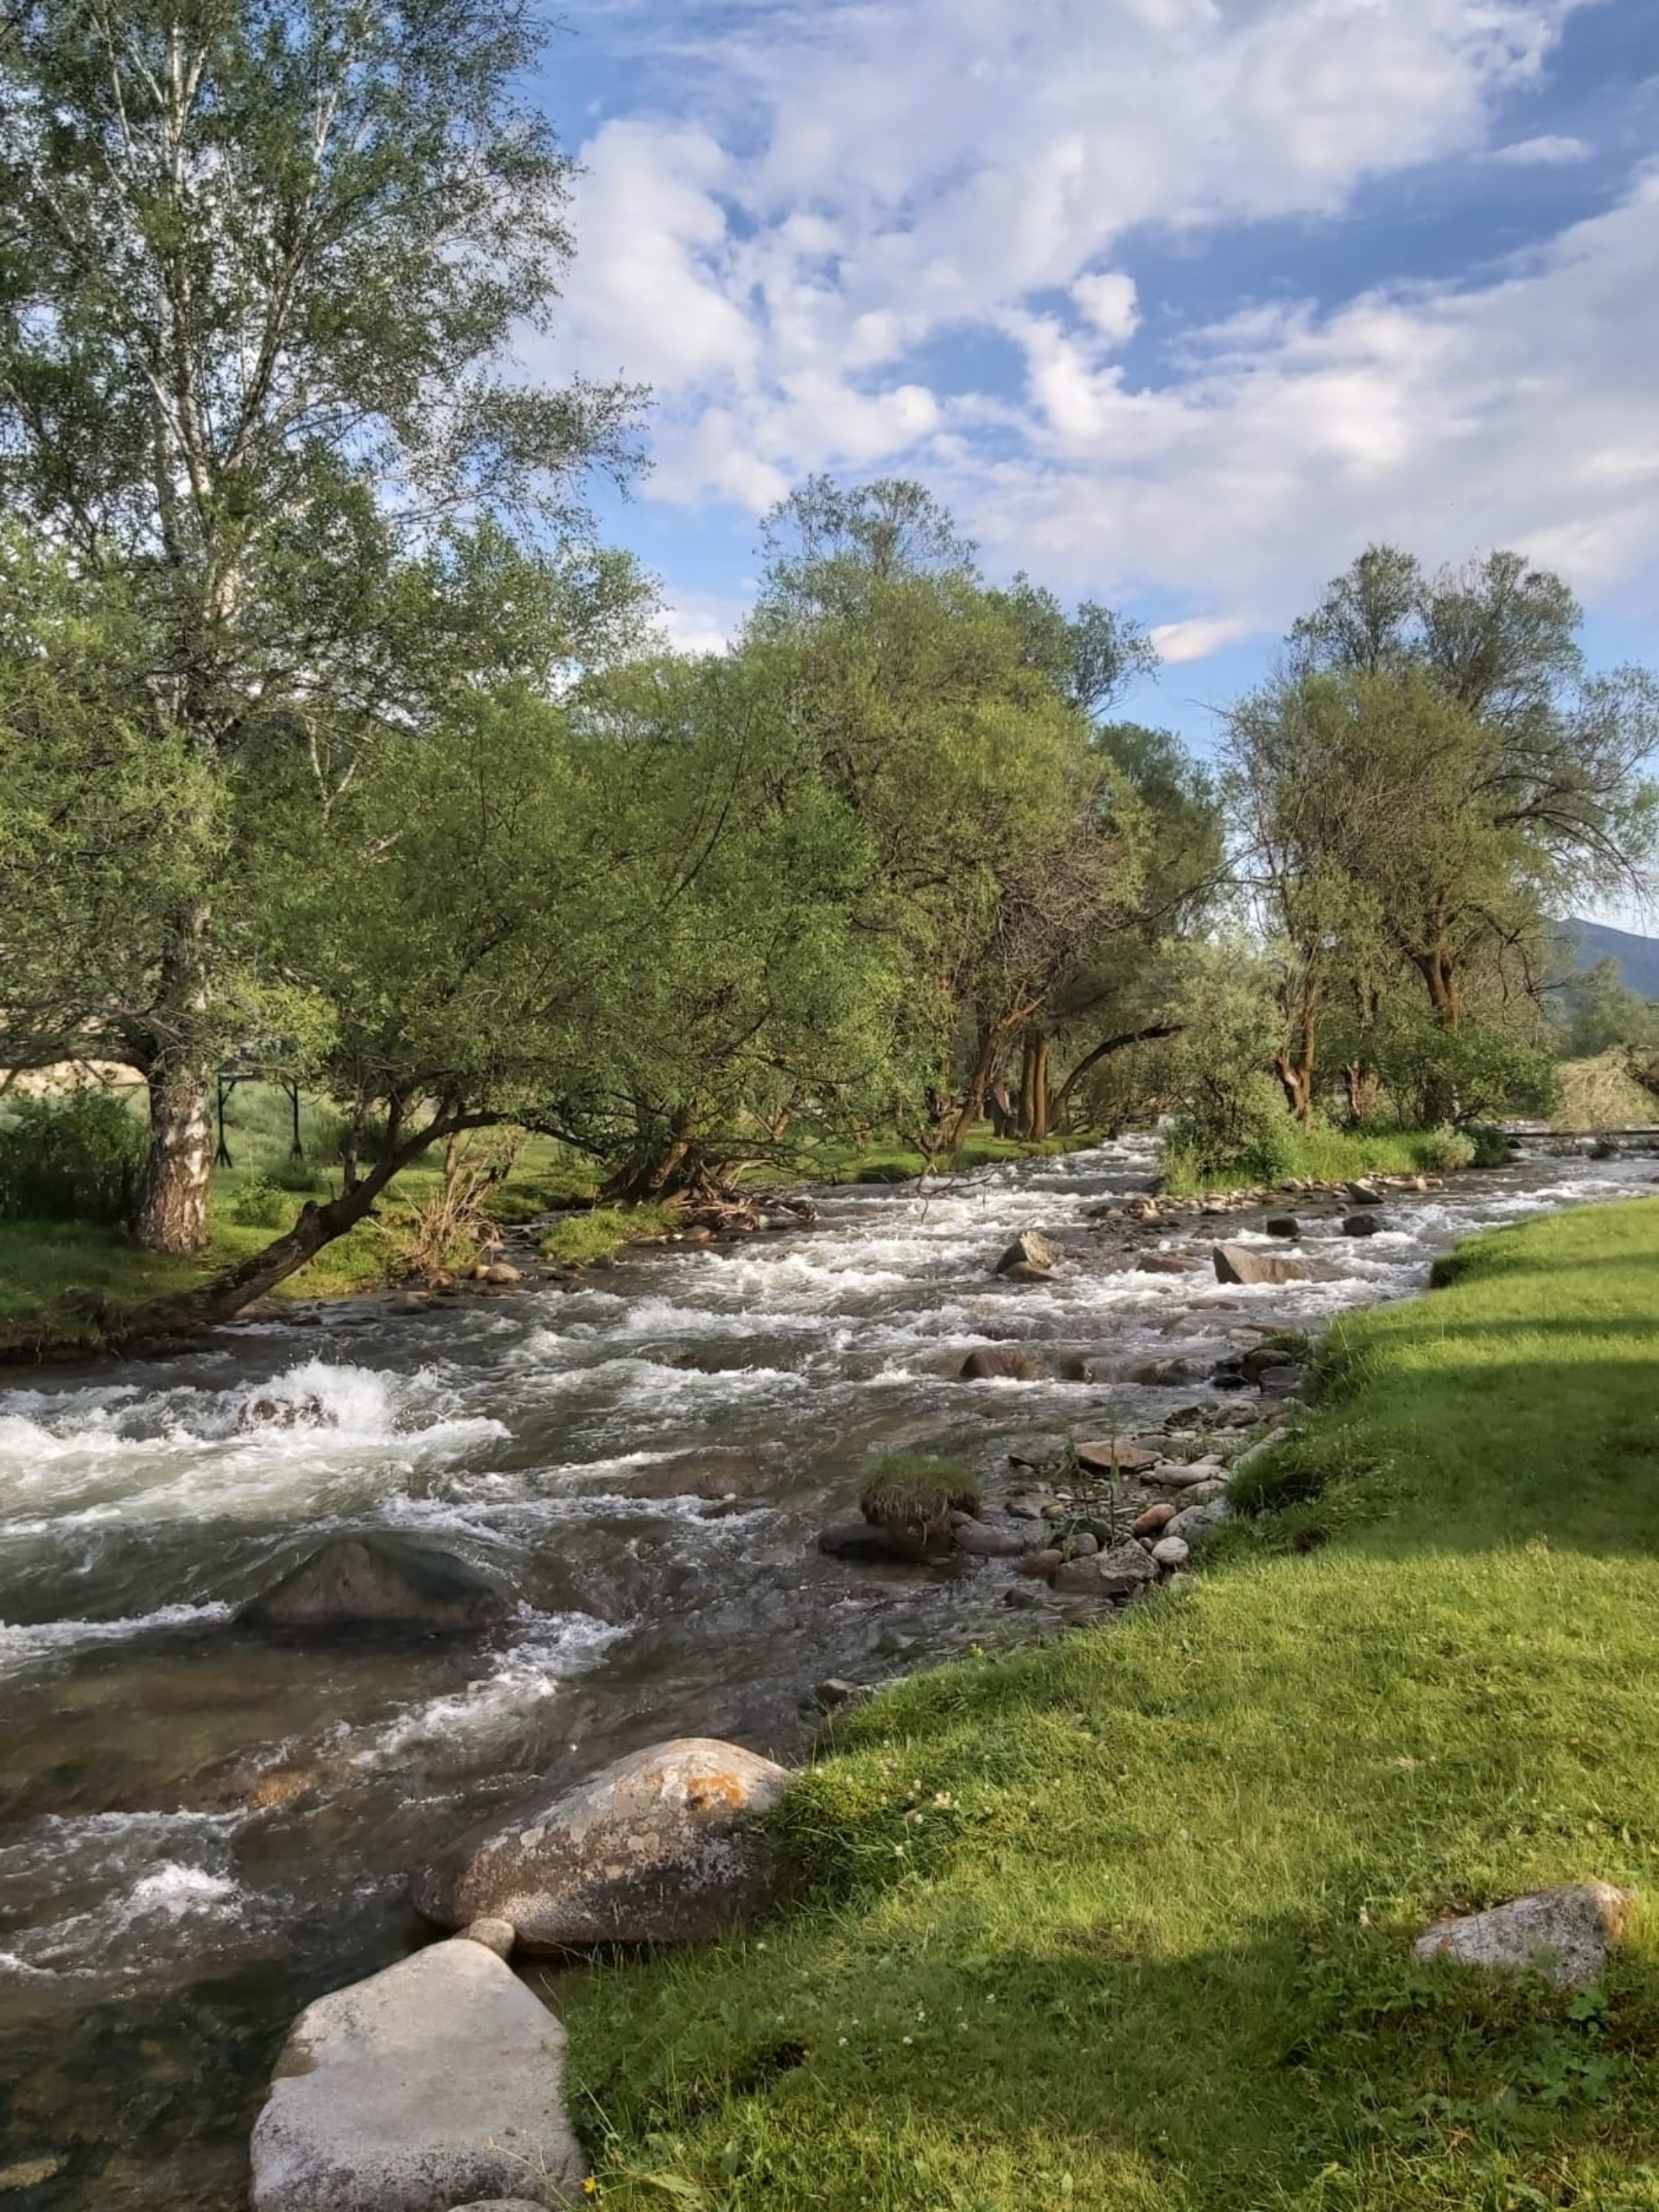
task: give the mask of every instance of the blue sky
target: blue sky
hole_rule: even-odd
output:
[[[1262,673],[1287,624],[1370,537],[1390,537],[1434,562],[1513,543],[1563,571],[1580,594],[1596,657],[1659,660],[1659,14],[1656,0],[570,0],[540,87],[549,112],[585,168],[575,209],[578,251],[558,327],[534,365],[650,384],[652,472],[605,523],[662,578],[671,636],[689,645],[717,644],[748,602],[760,513],[809,471],[917,476],[950,505],[998,577],[1021,567],[1068,598],[1103,598],[1153,629],[1166,665],[1128,709],[1209,745],[1217,708]]]

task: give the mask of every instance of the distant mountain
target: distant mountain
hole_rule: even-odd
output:
[[[1574,918],[1561,925],[1559,934],[1564,949],[1569,951],[1578,969],[1585,973],[1609,957],[1618,963],[1624,986],[1646,998],[1659,999],[1659,938],[1629,933],[1601,924]]]

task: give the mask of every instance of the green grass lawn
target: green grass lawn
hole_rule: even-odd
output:
[[[1104,2208],[1104,2212],[1654,2211],[1659,2205],[1659,1908],[1643,1913],[1599,1989],[1580,1995],[1410,1961],[1411,1939],[1438,1915],[1591,1875],[1659,1893],[1659,1205],[1642,1202],[1571,1214],[1479,1239],[1426,1298],[1348,1320],[1325,1348],[1326,1402],[1280,1458],[1276,1485],[1298,1501],[1236,1530],[1194,1589],[1045,1648],[925,1674],[857,1712],[786,1801],[784,1822],[805,1896],[756,1937],[699,1954],[595,1969],[562,1987],[581,2114],[606,2204],[746,2212]]]

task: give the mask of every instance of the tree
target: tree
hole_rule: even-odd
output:
[[[1121,924],[1138,883],[1139,807],[1128,782],[1095,740],[1088,709],[1105,699],[1144,650],[1131,626],[1093,607],[1073,618],[1023,578],[1006,593],[987,588],[952,520],[919,486],[888,480],[847,490],[819,478],[784,503],[765,526],[769,563],[744,650],[772,657],[827,780],[870,841],[874,871],[860,922],[897,948],[910,979],[901,1008],[907,1033],[894,1058],[907,1066],[931,1049],[935,1065],[927,1123],[912,1130],[926,1145],[954,1147],[985,1109],[1004,1058],[1038,1018],[1084,941]]]
[[[544,325],[570,245],[564,221],[570,167],[518,89],[543,35],[520,0],[19,0],[0,48],[0,497],[99,594],[118,593],[146,643],[130,715],[156,748],[196,764],[200,810],[184,840],[200,860],[176,890],[151,942],[149,995],[117,1010],[102,1047],[141,1071],[150,1095],[151,1142],[138,1235],[155,1248],[187,1251],[201,1242],[209,1167],[206,1079],[236,1031],[236,993],[225,988],[235,890],[212,865],[213,790],[260,746],[301,734],[325,784],[348,777],[357,747],[374,733],[429,724],[442,693],[488,640],[423,626],[435,545],[493,517],[580,538],[579,471],[593,461],[624,467],[633,396],[618,388],[540,389],[512,375],[506,349],[515,327]]]

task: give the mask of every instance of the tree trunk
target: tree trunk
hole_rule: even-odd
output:
[[[1090,1050],[1067,1075],[1052,1099],[1049,1118],[1050,1128],[1058,1126],[1063,1121],[1076,1090],[1092,1069],[1109,1056],[1140,1044],[1161,1040],[1184,1033],[1185,1023],[1162,1022],[1109,1037]]]
[[[169,1254],[191,1255],[205,1245],[213,1152],[207,1096],[213,1061],[203,1041],[207,1001],[206,960],[209,914],[206,907],[188,906],[175,913],[169,923],[149,1034],[141,1062],[149,1097],[149,1130],[143,1190],[133,1228],[137,1243],[145,1249]]]
[[[990,1087],[987,1095],[987,1109],[995,1135],[1000,1139],[1009,1139],[1018,1135],[1020,1120],[1019,1112],[1013,1103],[1005,1082],[998,1082]]]
[[[149,1112],[149,1141],[143,1187],[134,1225],[136,1239],[144,1249],[160,1253],[187,1255],[200,1251],[205,1243],[213,1150],[207,1080],[198,1069],[176,1064],[168,1055],[146,1073]]]
[[[1381,1092],[1381,1077],[1376,1069],[1357,1058],[1344,1065],[1342,1078],[1351,1122],[1357,1127],[1363,1123],[1375,1109]]]
[[[440,1135],[448,1135],[454,1128],[488,1126],[494,1116],[467,1116],[459,1123],[430,1125],[416,1136],[398,1143],[398,1118],[393,1116],[383,1149],[370,1173],[349,1190],[321,1205],[308,1199],[292,1229],[200,1287],[176,1300],[157,1301],[124,1318],[116,1333],[124,1341],[207,1325],[229,1319],[300,1269],[321,1250],[372,1214],[375,1202],[397,1173]]]
[[[1052,1103],[1050,1077],[1050,1044],[1046,1033],[1028,1029],[1023,1039],[1020,1094],[1020,1135],[1028,1141],[1041,1141],[1048,1135]]]
[[[1304,1026],[1299,1055],[1294,1058],[1288,1046],[1281,1048],[1274,1058],[1274,1070],[1291,1111],[1300,1124],[1306,1128],[1313,1117],[1314,1071],[1310,1026]]]

